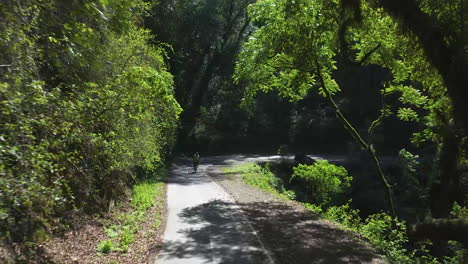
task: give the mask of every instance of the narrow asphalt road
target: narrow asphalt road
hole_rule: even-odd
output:
[[[210,179],[205,172],[206,168],[214,163],[226,163],[246,160],[242,155],[229,157],[218,157],[203,160],[197,173],[193,173],[189,160],[179,160],[172,165],[167,187],[167,199],[168,203],[167,222],[163,240],[163,246],[156,260],[157,264],[176,264],[221,263],[226,264],[243,263],[270,264],[274,262],[268,253],[264,248],[250,224],[239,208],[235,205],[235,201],[225,190]]]
[[[235,199],[209,177],[206,173],[211,166],[230,165],[245,162],[269,161],[282,158],[277,156],[235,155],[203,157],[198,172],[193,174],[190,159],[180,159],[173,163],[168,180],[167,189],[167,222],[163,239],[163,245],[156,259],[155,264],[199,264],[203,263],[244,264],[275,264],[273,257],[283,253],[279,247],[265,241],[268,249],[274,250],[273,254],[267,250],[260,238],[269,236],[273,229],[267,232],[257,229],[258,233],[254,231],[255,222],[250,223],[247,219],[247,213],[239,208],[243,206],[248,209],[248,205],[236,204]],[[344,259],[348,259],[353,263],[382,263],[375,260],[375,255],[358,243],[344,239],[345,233],[339,230],[312,219],[309,215],[302,217],[295,212],[287,213],[292,210],[278,210],[294,217],[283,223],[280,218],[274,218],[274,210],[267,208],[261,212],[267,214],[263,220],[256,213],[255,221],[277,221],[282,229],[293,228],[288,233],[300,232],[292,237],[274,238],[290,244],[293,240],[304,239],[297,242],[299,251],[308,253],[301,254],[309,258],[314,255],[317,263],[345,263]],[[325,158],[330,161],[341,162],[345,160],[343,156],[316,156],[308,155],[315,159]],[[335,262],[319,261],[322,259],[334,259]],[[314,254],[325,254],[328,258],[322,258]],[[316,232],[309,236],[303,235],[312,231]],[[261,205],[254,208],[262,210]]]

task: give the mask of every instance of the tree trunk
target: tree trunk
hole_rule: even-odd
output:
[[[443,139],[439,151],[439,180],[433,183],[431,187],[431,212],[433,218],[448,218],[454,202],[456,199],[459,189],[459,177],[460,173],[458,170],[458,163],[460,151],[459,147],[459,143],[455,134],[454,133],[448,132],[443,135]]]

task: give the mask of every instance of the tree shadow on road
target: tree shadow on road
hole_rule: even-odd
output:
[[[239,205],[246,214],[261,238],[274,255],[278,263],[372,263],[384,263],[375,252],[361,241],[359,241],[355,235],[343,230],[338,229],[334,224],[321,220],[313,213],[279,202],[257,202],[253,203],[246,203]]]
[[[168,183],[176,184],[186,186],[199,184],[211,182],[209,178],[204,175],[203,171],[199,169],[197,173],[194,173],[193,167],[187,162],[178,162],[174,163],[170,169],[170,176],[167,180]]]
[[[184,209],[180,216],[183,222],[190,224],[191,228],[180,231],[180,234],[187,239],[184,241],[166,241],[161,251],[162,258],[167,260],[176,259],[182,263],[184,259],[194,258],[200,260],[205,263],[221,263],[225,264],[246,263],[267,263],[267,258],[263,251],[254,234],[241,214],[235,204],[217,200],[212,201],[195,207]]]
[[[260,202],[241,204],[235,204],[218,200],[214,200],[199,206],[185,209],[180,215],[181,219],[193,227],[180,232],[188,241],[169,241],[163,246],[162,253],[166,258],[182,259],[192,257],[206,260],[206,263],[268,263],[268,259],[245,217],[247,217],[268,249],[274,256],[277,263],[383,263],[376,254],[368,247],[359,242],[346,232],[338,229],[332,225],[318,220],[317,216],[304,211],[297,210],[281,203]],[[244,212],[240,213],[239,208]]]

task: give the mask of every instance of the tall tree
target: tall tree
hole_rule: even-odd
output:
[[[232,72],[235,58],[241,43],[249,32],[250,26],[246,10],[248,5],[254,1],[226,0],[217,0],[195,1],[190,0],[176,1],[167,0],[159,3],[151,12],[151,17],[145,22],[161,40],[171,45],[172,56],[170,62],[171,70],[175,76],[176,94],[178,100],[184,109],[182,120],[183,131],[181,137],[184,138],[193,128],[200,113],[200,108],[209,106],[210,101],[216,100],[212,95],[217,93],[212,91],[222,90],[224,81],[228,79]]]

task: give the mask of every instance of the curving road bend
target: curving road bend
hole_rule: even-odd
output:
[[[228,157],[215,157],[203,160],[197,173],[193,174],[189,160],[180,159],[172,165],[167,187],[167,195],[168,207],[166,227],[163,239],[163,246],[156,260],[156,264],[183,264],[220,263],[227,264],[242,263],[271,264],[275,262],[265,248],[241,210],[237,207],[233,198],[221,187],[210,179],[205,172],[209,165],[205,164],[222,163],[227,164],[233,162],[248,161],[253,159],[247,159],[243,156],[230,156]]]

